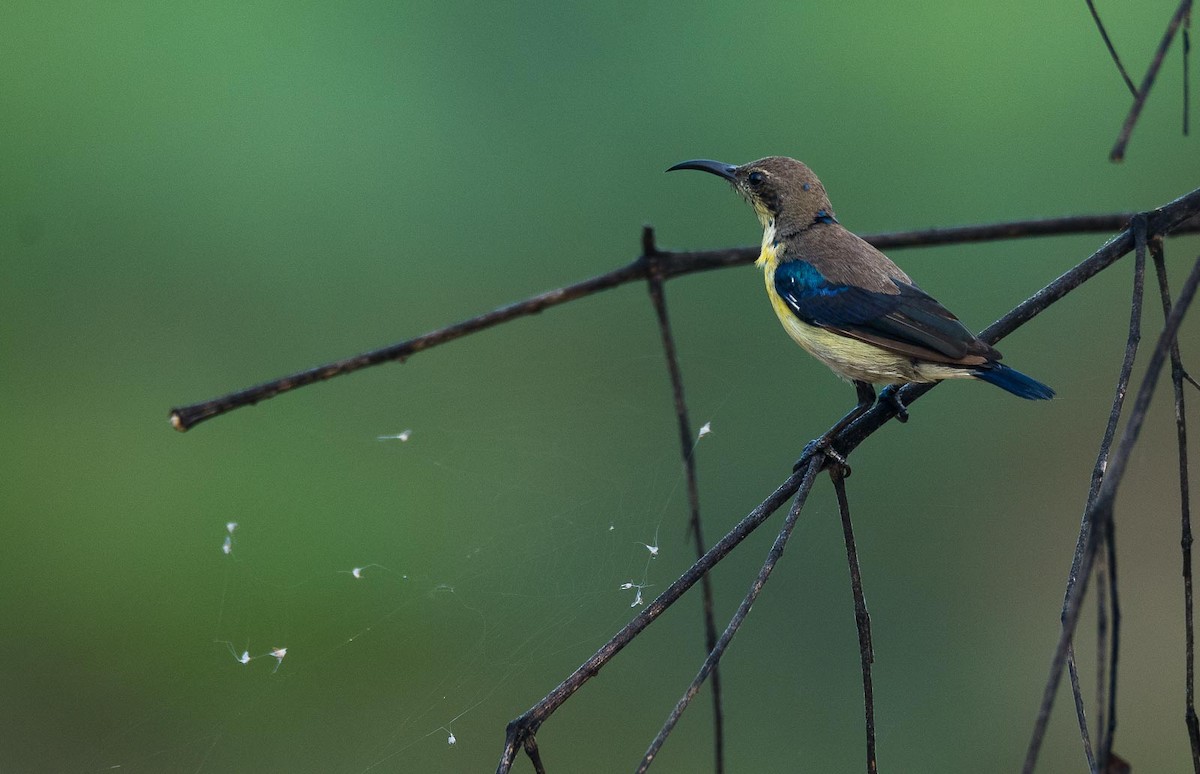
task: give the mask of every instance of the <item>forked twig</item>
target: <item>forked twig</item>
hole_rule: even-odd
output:
[[[1082,598],[1086,590],[1099,542],[1097,535],[1100,530],[1106,530],[1108,521],[1112,519],[1116,491],[1123,477],[1131,451],[1138,439],[1157,381],[1171,344],[1177,334],[1181,322],[1200,284],[1200,257],[1195,263],[1167,320],[1149,361],[1121,440],[1113,454],[1091,510],[1092,531],[1079,567],[1077,581],[1069,598],[1061,632],[1053,657],[1023,768],[1025,774],[1031,774],[1036,764],[1064,665],[1068,646],[1078,621]],[[1152,217],[1149,230],[1156,232]],[[1099,763],[1102,769],[1105,763],[1102,759]]]
[[[716,668],[723,654],[741,626],[781,556],[793,531],[816,476],[825,461],[819,455],[809,459],[793,505],[757,576],[715,646],[711,651],[695,677],[675,706],[659,732],[651,743],[636,771],[641,774],[647,771],[665,741],[709,674]]]
[[[1137,95],[1137,89],[1127,72],[1116,51],[1099,16],[1092,0],[1086,0],[1087,5],[1090,12],[1106,46],[1119,72],[1131,93],[1135,98]]]
[[[1181,24],[1190,11],[1192,0],[1182,0],[1170,20],[1140,87],[1136,91],[1133,103],[1110,155],[1112,161],[1118,162],[1123,160],[1130,136],[1143,108],[1172,41]]]
[[[559,685],[523,714],[508,724],[505,745],[497,772],[503,774],[510,771],[517,753],[524,745],[527,738],[535,735],[543,722],[643,630],[676,601],[706,573],[725,557],[794,494],[811,488],[815,472],[810,466],[811,475],[794,473],[761,503],[739,522],[699,560],[648,605]]]

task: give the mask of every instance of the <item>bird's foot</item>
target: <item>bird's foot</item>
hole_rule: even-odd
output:
[[[828,458],[831,463],[841,468],[843,472],[843,477],[849,477],[851,470],[847,464],[845,456],[832,447],[829,436],[823,436],[809,442],[804,449],[800,457],[794,464],[793,473],[798,472],[810,463],[815,455],[821,454]]]
[[[897,385],[890,385],[882,390],[879,395],[878,400],[880,403],[884,403],[890,406],[894,409],[897,420],[902,423],[908,422],[909,416],[907,409],[898,394],[900,387]]]

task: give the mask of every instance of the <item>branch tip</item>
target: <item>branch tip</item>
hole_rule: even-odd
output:
[[[659,252],[656,244],[654,227],[648,223],[643,226],[641,237],[642,252],[645,257],[657,256]]]

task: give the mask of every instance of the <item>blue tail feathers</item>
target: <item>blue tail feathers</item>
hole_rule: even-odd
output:
[[[1001,388],[1019,397],[1032,400],[1043,400],[1052,398],[1055,394],[1053,389],[1018,371],[1000,363],[991,363],[985,368],[979,369],[973,372],[976,377]]]

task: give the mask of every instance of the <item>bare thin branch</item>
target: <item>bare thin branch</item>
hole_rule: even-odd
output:
[[[742,624],[781,556],[792,533],[816,476],[825,461],[820,457],[813,457],[807,466],[793,505],[759,572],[716,645],[711,651],[695,677],[668,717],[660,731],[648,748],[637,770],[638,774],[646,772],[682,715],[708,676],[716,667],[725,651]]]
[[[1181,0],[1180,4],[1173,15],[1161,40],[1141,85],[1136,92],[1134,100],[1117,140],[1110,154],[1110,160],[1118,162],[1123,160],[1130,136],[1143,108],[1172,41],[1184,18],[1189,14],[1192,0]]]
[[[540,752],[535,737],[531,736],[524,740],[523,748],[535,770],[535,774],[546,774],[545,768],[540,756]]]
[[[873,690],[871,671],[874,658],[869,615],[866,605],[845,485],[845,467],[836,465],[830,468],[830,474],[837,498],[843,530],[855,610],[856,627],[858,635],[863,685],[866,743],[866,774],[875,774],[877,770]]]
[[[1109,625],[1108,620],[1107,596],[1108,586],[1104,583],[1107,576],[1107,553],[1099,552],[1095,557],[1093,573],[1096,580],[1096,640],[1097,644],[1096,661],[1096,726],[1099,739],[1100,758],[1104,757],[1104,740],[1106,725],[1105,719],[1108,706],[1104,699],[1107,693],[1107,674],[1108,666],[1107,649]],[[1098,759],[1094,770],[1103,771],[1103,766]]]
[[[682,457],[685,469],[687,490],[690,511],[689,530],[693,538],[697,558],[702,557],[705,551],[695,459],[696,439],[691,428],[684,392],[683,380],[666,306],[662,275],[661,255],[655,244],[654,231],[650,226],[644,226],[642,240],[642,252],[648,263],[648,288],[657,316],[672,389],[680,439]],[[722,699],[719,671],[715,665],[711,674],[711,693],[713,701],[714,761],[715,774],[724,772],[724,741]],[[711,653],[716,646],[717,640],[711,575],[705,573],[701,580],[706,653]]]
[[[414,354],[521,317],[535,314],[558,305],[647,277],[647,263],[643,256],[625,266],[575,284],[555,289],[395,344],[286,376],[210,400],[171,410],[170,421],[173,427],[182,432],[200,423],[238,408],[252,405],[292,390],[386,362],[403,362]],[[954,244],[1038,236],[1112,232],[1123,228],[1133,214],[1120,213],[1108,215],[1076,216],[996,224],[878,234],[864,238],[881,249]],[[758,254],[758,248],[745,247],[696,252],[660,252],[664,280],[691,273],[751,263]],[[1178,233],[1200,232],[1200,219],[1196,219],[1173,229]]]
[[[644,261],[640,258],[628,265],[613,271],[578,283],[553,290],[402,342],[303,371],[201,403],[171,410],[170,420],[173,427],[183,432],[203,421],[241,407],[251,405],[301,387],[382,363],[394,361],[402,362],[414,354],[520,317],[539,313],[548,308],[645,277]]]
[[[1077,722],[1079,727],[1085,756],[1088,763],[1088,772],[1095,772],[1097,767],[1089,733],[1085,708],[1085,704],[1081,689],[1074,652],[1073,643],[1068,645],[1067,664],[1070,686],[1076,712]]]
[[[1185,137],[1189,134],[1190,110],[1190,66],[1189,62],[1190,48],[1190,36],[1189,31],[1191,15],[1189,11],[1185,18],[1181,34],[1182,38],[1182,59],[1183,113],[1182,132]]]
[[[1193,539],[1190,516],[1190,492],[1188,470],[1187,437],[1185,398],[1183,387],[1184,375],[1178,340],[1174,340],[1170,348],[1179,469],[1181,521],[1182,574],[1184,590],[1185,654],[1185,723],[1191,747],[1193,771],[1200,774],[1200,727],[1195,708],[1194,674],[1195,652],[1192,561]],[[1162,238],[1156,238],[1149,244],[1158,281],[1164,316],[1170,315],[1172,305],[1166,269]]]
[[[1092,472],[1091,481],[1065,591],[1061,619],[1065,622],[1068,605],[1079,577],[1080,568],[1091,540],[1093,507],[1107,468],[1111,447],[1122,412],[1141,336],[1141,321],[1144,292],[1144,267],[1147,225],[1146,217],[1139,215],[1132,220],[1130,227],[1133,232],[1136,256],[1132,286],[1131,313],[1123,359],[1119,371],[1113,401]],[[1098,650],[1097,663],[1097,718],[1103,745],[1105,708],[1103,701],[1106,669],[1105,646],[1107,639],[1107,620],[1104,595],[1097,595],[1098,620],[1097,633]],[[1093,771],[1097,767],[1090,745],[1077,678],[1072,676],[1072,686],[1085,754]],[[1068,668],[1074,676],[1073,648],[1068,648]]]
[[[1138,92],[1119,57],[1100,18],[1092,0],[1086,0],[1087,5],[1090,12],[1106,46],[1120,74],[1127,86],[1133,96],[1136,97]]]
[[[1076,585],[1070,598],[1032,734],[1023,769],[1026,774],[1031,774],[1035,766],[1065,662],[1067,649],[1079,617],[1080,602],[1085,592],[1098,546],[1097,531],[1107,528],[1107,523],[1112,517],[1116,491],[1123,477],[1130,454],[1139,437],[1155,387],[1170,346],[1200,283],[1200,258],[1198,258],[1181,291],[1179,299],[1168,318],[1149,361],[1121,440],[1113,454],[1093,506],[1091,539],[1082,560]],[[1152,215],[1150,224],[1153,231],[1154,219]]]
[[[1106,520],[1103,541],[1106,551],[1106,558],[1108,573],[1108,594],[1110,601],[1111,619],[1107,697],[1108,702],[1107,719],[1101,742],[1101,752],[1098,763],[1107,770],[1113,758],[1113,748],[1117,721],[1116,714],[1121,615],[1118,590],[1117,554],[1115,544],[1115,518],[1110,517]]]
[[[523,714],[508,724],[505,748],[496,774],[505,774],[510,771],[517,752],[529,737],[535,736],[542,723],[643,630],[673,604],[707,572],[715,566],[795,493],[810,490],[815,473],[794,473],[758,506],[748,514],[702,557],[560,684]]]
[[[1098,601],[1101,623],[1098,627],[1098,645],[1097,668],[1100,676],[1097,695],[1100,748],[1097,764],[1100,769],[1106,769],[1111,758],[1116,719],[1116,696],[1120,614],[1117,579],[1114,520],[1110,519],[1101,540],[1106,550],[1101,559],[1108,585],[1098,582]],[[1113,408],[1115,415],[1110,415],[1109,425],[1114,429],[1122,408],[1132,369],[1141,337],[1141,325],[1144,301],[1144,288],[1147,236],[1147,224],[1145,216],[1138,216],[1131,223],[1135,241],[1135,255],[1129,328],[1125,355],[1118,381],[1118,396],[1114,397]],[[1098,455],[1100,480],[1092,483],[1102,485],[1113,434],[1105,430],[1105,444]],[[1107,594],[1112,626],[1106,625],[1103,605]],[[1089,491],[1088,509],[1094,504],[1098,486]],[[1108,649],[1108,664],[1105,670],[1105,645]],[[1070,596],[1069,590],[1064,599],[1064,607]],[[1107,696],[1107,707],[1103,704]]]

